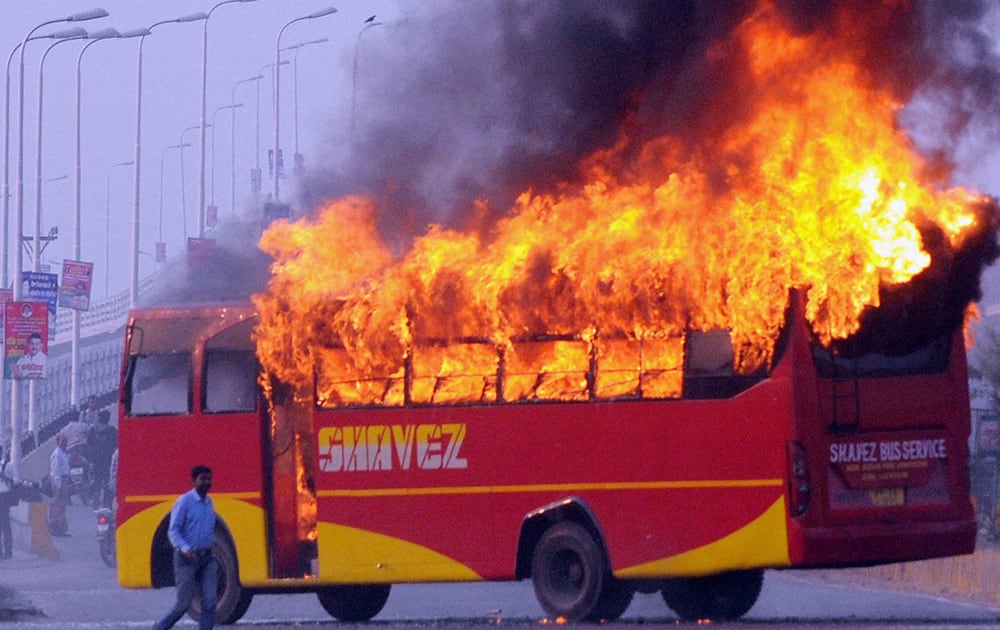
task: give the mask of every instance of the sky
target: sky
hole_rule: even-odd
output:
[[[207,30],[206,129],[205,200],[218,206],[221,220],[253,203],[249,170],[259,164],[267,181],[267,151],[273,144],[271,73],[279,29],[292,20],[333,6],[337,13],[288,25],[280,39],[281,48],[313,42],[282,53],[280,118],[282,151],[289,169],[295,149],[304,156],[307,168],[318,159],[319,149],[349,131],[354,53],[357,48],[363,68],[363,46],[410,11],[395,1],[259,0],[218,5],[221,0],[3,0],[4,19],[0,24],[0,46],[8,56],[31,31],[43,23],[101,7],[110,16],[85,22],[51,24],[34,31],[39,36],[79,25],[90,33],[111,27],[123,33],[199,12],[212,12],[208,21],[160,24],[143,40],[140,164],[140,277],[153,273],[155,242],[166,241],[168,257],[182,252],[186,236],[197,236],[200,159],[200,128],[201,119],[203,39]],[[40,262],[59,274],[63,259],[74,259],[77,67],[80,80],[80,158],[81,218],[80,259],[95,263],[93,299],[128,290],[135,174],[134,165],[136,138],[139,38],[105,39],[83,48],[89,40],[59,42],[48,38],[29,41],[24,51],[23,202],[24,234],[34,235],[36,205],[39,68],[42,79],[41,235],[58,228],[58,238],[45,246]],[[17,215],[18,107],[18,54],[12,58],[10,81],[10,230],[13,235]],[[183,150],[185,195],[182,199],[181,153],[172,145],[191,144]],[[379,25],[358,37],[372,14]],[[24,256],[23,269],[32,269],[32,258]],[[292,185],[287,179],[280,184],[292,196]]]

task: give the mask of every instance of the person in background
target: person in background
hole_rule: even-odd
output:
[[[9,456],[5,448],[0,456],[0,560],[12,558],[13,543],[10,516],[10,508],[17,504],[18,500],[15,490],[17,484],[9,465]]]
[[[193,488],[177,498],[171,511],[168,537],[174,549],[173,563],[177,595],[176,604],[165,617],[153,625],[154,630],[169,630],[186,613],[192,602],[197,587],[201,593],[201,613],[199,623],[200,630],[211,630],[214,626],[217,597],[218,566],[212,550],[216,517],[213,503],[208,494],[212,484],[212,473],[209,467],[197,464],[191,471]]]
[[[87,400],[86,404],[83,410],[80,412],[79,421],[92,426],[96,424],[99,416],[100,410],[96,396],[91,395]]]
[[[95,507],[101,505],[109,506],[111,493],[107,490],[112,456],[117,449],[118,433],[117,429],[110,424],[110,413],[106,410],[101,410],[95,424],[88,430],[87,441],[91,462],[93,466],[95,502]]]
[[[85,423],[79,420],[72,420],[65,425],[59,432],[60,435],[66,438],[66,450],[68,454],[75,454],[80,456],[89,461],[91,457],[88,446],[88,436],[91,425]]]
[[[69,536],[66,509],[68,498],[67,493],[69,488],[70,476],[69,458],[66,450],[67,438],[62,433],[56,435],[56,446],[50,457],[49,475],[51,479],[54,497],[49,505],[48,522],[51,534],[57,536]]]

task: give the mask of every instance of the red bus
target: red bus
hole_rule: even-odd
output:
[[[213,467],[218,525],[215,548],[221,567],[219,621],[235,622],[257,593],[314,592],[330,615],[346,621],[368,620],[383,608],[393,583],[530,580],[545,613],[570,620],[614,619],[624,613],[635,592],[658,592],[681,619],[736,618],[747,612],[760,594],[764,569],[856,566],[971,553],[976,531],[968,483],[969,398],[962,330],[950,330],[902,354],[833,352],[817,342],[794,295],[768,367],[750,375],[735,372],[733,347],[727,331],[689,332],[671,338],[642,341],[554,336],[515,340],[513,353],[480,338],[405,347],[404,369],[382,376],[353,374],[335,344],[323,350],[323,364],[312,387],[291,388],[261,370],[255,356],[255,309],[243,304],[134,310],[130,315],[122,365],[117,519],[118,581],[131,589],[173,585],[167,518],[175,497],[190,488],[188,470],[198,462]],[[469,372],[470,356],[490,370]]]

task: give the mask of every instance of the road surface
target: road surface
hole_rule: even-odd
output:
[[[26,551],[27,540],[21,539],[13,560],[0,562],[0,585],[15,590],[23,608],[34,608],[41,614],[25,616],[19,627],[43,629],[68,628],[145,628],[172,605],[174,590],[126,590],[117,585],[115,572],[101,562],[94,537],[95,520],[91,509],[76,503],[68,508],[72,536],[53,540],[59,559],[36,556]],[[741,623],[726,624],[714,623],[715,627],[853,628],[983,628],[1000,626],[1000,607],[923,595],[829,583],[806,571],[771,571],[766,574],[763,591],[756,605]],[[367,628],[454,628],[495,625],[535,626],[549,623],[534,597],[530,581],[512,583],[424,585],[396,585],[385,608]],[[366,626],[338,623],[326,614],[313,595],[258,595],[237,627],[270,628],[305,627],[349,628]],[[613,625],[675,625],[676,618],[657,594],[637,594],[623,618]],[[177,627],[193,627],[187,617]],[[28,532],[21,527],[20,538]]]

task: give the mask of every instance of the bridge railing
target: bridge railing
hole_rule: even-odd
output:
[[[94,394],[106,405],[114,400],[118,387],[120,362],[123,344],[123,334],[129,308],[129,293],[124,292],[92,303],[89,311],[80,311],[79,383],[77,389],[82,400]],[[50,341],[46,377],[35,382],[35,401],[34,412],[37,419],[37,443],[42,443],[51,437],[79,412],[71,398],[72,359],[71,354],[72,326],[72,309],[61,309],[57,311],[55,340]],[[22,453],[27,454],[36,447],[36,435],[28,429],[29,423],[30,402],[28,396],[22,396],[19,418],[23,418]],[[140,294],[152,288],[154,277],[150,276],[140,283]]]

